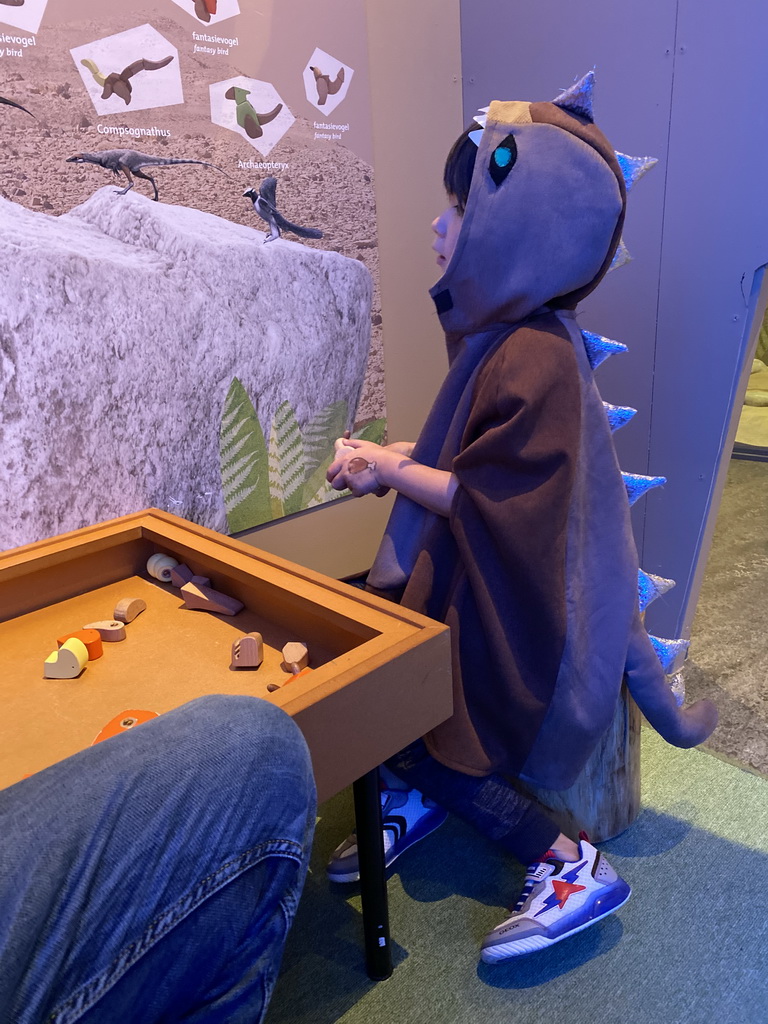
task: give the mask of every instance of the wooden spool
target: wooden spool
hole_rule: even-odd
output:
[[[575,839],[580,831],[586,831],[591,842],[602,842],[617,836],[631,825],[640,811],[640,736],[641,714],[623,683],[612,723],[574,784],[569,789],[559,791],[531,786],[514,779],[516,789],[538,802],[557,823],[563,833]]]

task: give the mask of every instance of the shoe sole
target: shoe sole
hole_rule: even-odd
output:
[[[480,957],[485,964],[493,964],[539,951],[549,947],[582,931],[617,911],[626,904],[631,895],[631,888],[622,900],[601,913],[591,916],[588,920],[558,936],[548,937],[543,935],[533,936],[491,946],[481,950]],[[598,906],[601,898],[599,896],[594,905],[595,910]]]
[[[385,869],[389,868],[399,856],[406,852],[409,848],[433,832],[444,823],[448,816],[448,812],[435,808],[436,814],[424,818],[412,829],[407,832],[405,839],[401,845],[395,844],[385,856]],[[360,878],[359,868],[353,871],[344,873],[336,873],[327,868],[326,873],[330,881],[337,883],[359,882]]]

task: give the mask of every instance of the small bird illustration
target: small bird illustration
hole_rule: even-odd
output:
[[[249,187],[242,195],[251,200],[255,211],[261,218],[269,224],[270,232],[265,239],[265,243],[280,238],[281,229],[295,234],[301,237],[318,239],[323,237],[323,232],[317,229],[301,227],[290,222],[279,213],[276,207],[276,194],[277,180],[274,176],[263,180],[258,189]]]

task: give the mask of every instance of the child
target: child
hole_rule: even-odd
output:
[[[491,963],[551,945],[619,908],[629,896],[629,888],[585,838],[574,842],[512,788],[501,773],[557,789],[570,787],[613,717],[623,675],[643,713],[666,739],[683,747],[698,744],[715,728],[716,712],[706,701],[680,711],[639,616],[637,567],[626,492],[574,309],[608,271],[620,240],[627,191],[615,153],[590,116],[591,75],[552,103],[493,102],[483,131],[462,134],[448,156],[444,178],[450,205],[434,223],[436,259],[444,274],[431,291],[446,337],[450,369],[417,443],[380,446],[357,440],[341,440],[328,479],[358,496],[391,487],[400,492],[368,581],[373,588],[451,626],[455,711],[449,720],[386,764],[385,841],[388,863],[445,819],[445,808],[465,817],[531,867],[515,912],[483,941],[482,958]],[[328,874],[339,881],[357,877],[356,846],[352,837],[334,852]]]

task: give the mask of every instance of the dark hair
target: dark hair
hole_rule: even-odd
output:
[[[474,142],[469,137],[469,132],[477,130],[479,126],[475,125],[463,132],[453,145],[447,157],[444,170],[443,181],[447,193],[456,197],[458,212],[463,215],[468,197],[478,149]]]

